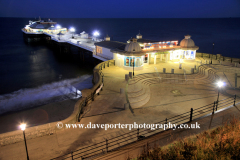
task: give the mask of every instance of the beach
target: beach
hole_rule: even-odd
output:
[[[65,119],[71,115],[73,111],[75,103],[79,100],[77,99],[69,99],[64,101],[56,102],[52,103],[41,106],[23,110],[9,113],[1,115],[0,118],[0,129],[1,127],[0,133],[4,133],[20,129],[19,126],[21,122],[25,122],[27,125],[27,127],[30,127],[39,125],[52,122],[59,121]]]

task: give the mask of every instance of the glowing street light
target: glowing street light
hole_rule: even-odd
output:
[[[97,37],[101,34],[97,31],[94,31],[93,35],[96,37],[96,41],[97,41]]]
[[[218,91],[217,104],[218,106],[219,97],[219,93],[220,87],[221,89],[224,85],[224,82],[220,81],[218,83],[217,81]]]
[[[96,31],[92,34],[96,37],[100,35],[98,31]]]
[[[71,27],[73,28],[70,28],[71,33],[72,32],[75,32],[75,28]]]
[[[68,30],[70,30],[71,33],[72,31],[72,39],[75,37],[73,35],[75,31],[75,28],[72,27]]]
[[[23,130],[24,131],[26,127],[26,124],[21,124],[20,126],[21,130]]]
[[[62,27],[59,25],[57,25],[56,28],[59,29]]]
[[[72,40],[74,38],[73,35],[74,31],[75,33],[75,28],[72,27],[68,30],[70,30],[71,33],[72,31]]]
[[[26,124],[21,124],[20,127],[23,132],[24,139],[25,143],[26,152],[27,156],[27,160],[29,160],[28,152],[27,147],[25,135],[25,132]]]
[[[217,83],[218,88],[219,87],[220,88],[224,86],[224,82],[220,81]]]

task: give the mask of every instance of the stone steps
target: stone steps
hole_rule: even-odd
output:
[[[144,87],[142,89],[136,92],[128,92],[128,98],[132,98],[140,96],[144,94],[145,94],[146,90]]]
[[[144,88],[145,92],[145,93],[140,96],[129,98],[129,101],[132,108],[137,108],[142,106],[146,104],[150,99],[150,90],[149,86],[143,86],[145,89]]]
[[[128,87],[128,93],[136,93],[142,90],[143,89],[140,83],[136,83],[132,84],[129,84]]]
[[[150,85],[160,83],[167,83],[174,84],[172,83],[181,84],[205,84],[212,83],[216,78],[215,74],[216,72],[210,68],[201,67],[199,73],[190,75],[185,75],[187,76],[187,80],[185,80],[185,76],[184,75],[174,74],[159,74],[160,78],[154,73],[143,74],[135,76],[129,83],[128,94],[129,101],[132,108],[137,108],[142,106],[146,104],[150,99]]]
[[[131,107],[134,108],[140,107],[146,104],[150,99],[150,90],[149,86],[143,84],[142,81],[143,80],[140,80],[136,82],[136,80],[135,79],[131,79],[133,80],[130,80],[130,83],[128,87],[129,87],[128,90],[128,97]],[[133,81],[136,83],[133,83],[131,84],[131,81]]]

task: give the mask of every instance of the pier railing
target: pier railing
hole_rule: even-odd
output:
[[[72,152],[52,159],[53,160],[58,159],[67,160],[82,159],[80,160],[91,158],[93,158],[116,150],[127,145],[152,136],[166,131],[171,129],[172,128],[165,130],[162,128],[156,128],[152,131],[151,128],[137,128],[124,134],[98,142],[88,146],[85,146],[79,149]],[[171,117],[163,119],[159,121],[152,124],[166,124],[170,122],[172,123],[170,124],[178,124],[177,127],[178,129],[180,126],[180,124],[186,124],[190,123],[194,120],[200,119],[207,116],[215,114],[215,112],[219,110],[220,109],[224,110],[223,108],[229,107],[229,108],[234,106],[240,103],[240,99],[236,98],[236,94],[234,97],[229,97],[209,104],[195,109],[191,108],[190,111]]]

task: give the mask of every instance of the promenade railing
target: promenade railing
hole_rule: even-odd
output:
[[[106,139],[97,143],[91,144],[93,145],[86,146],[74,151],[52,159],[52,160],[59,159],[69,160],[80,159],[84,159],[93,158],[107,153],[118,149],[129,144],[133,143],[146,138],[166,131],[171,129],[172,128],[165,130],[162,128],[155,128],[155,130],[148,129],[144,128],[138,128],[130,131],[126,133],[112,138]],[[215,114],[216,111],[222,108],[227,107],[235,106],[236,104],[240,103],[240,99],[236,97],[236,94],[234,97],[230,97],[223,99],[218,102],[214,102],[204,106],[195,109],[191,108],[190,111],[171,117],[167,118],[153,124],[165,124],[169,122],[173,124],[178,124],[177,128],[178,127],[182,124],[186,124],[192,122],[193,120],[200,119],[208,115]]]
[[[104,82],[104,74],[102,73],[102,69],[103,69],[106,67],[104,66],[109,67],[115,65],[115,61],[113,60],[109,60],[111,61],[106,61],[101,63],[94,67],[96,68],[93,69],[97,70],[98,75],[99,73],[99,78],[98,82],[95,87],[90,94],[88,94],[87,98],[86,96],[83,102],[82,100],[80,104],[79,105],[79,111],[77,115],[76,116],[76,122],[79,122],[80,121],[80,117],[83,112],[83,110],[87,105],[88,104],[93,101],[94,101],[95,97],[99,94],[100,90],[103,90]]]
[[[148,129],[144,128],[137,128],[118,136],[100,141],[91,145],[85,146],[79,149],[52,159],[54,160],[57,159],[71,160],[78,159],[84,159],[93,158],[107,153],[118,149],[129,144],[133,143],[146,138],[166,131],[161,128],[155,128],[155,130]],[[165,124],[169,122],[173,124],[178,124],[177,128],[180,124],[186,124],[191,122],[194,120],[200,119],[206,116],[213,114],[218,110],[225,107],[225,108],[229,107],[234,106],[239,103],[240,103],[240,99],[235,96],[233,97],[229,97],[209,104],[195,109],[191,108],[190,111],[171,117],[166,118],[153,124]],[[101,83],[103,85],[103,79],[104,75],[101,70],[107,67],[111,64],[115,65],[115,60],[103,62],[97,65],[94,69],[99,70],[99,74],[102,79],[102,81],[97,88],[99,88]],[[203,72],[205,73],[205,70],[208,69],[208,77],[211,79],[217,79],[219,78],[214,70],[208,68],[208,66],[202,66],[202,64],[198,72],[200,73]],[[94,100],[94,96],[97,94],[92,94],[86,98],[86,102],[89,101]],[[129,102],[129,108],[131,111],[131,105]],[[126,90],[127,93],[127,87]],[[97,91],[93,92],[94,93]]]

